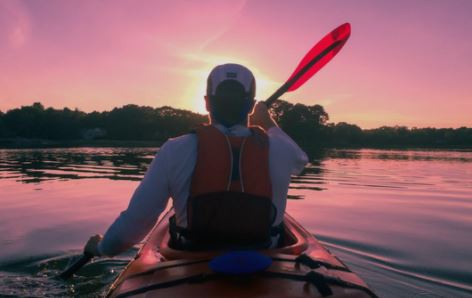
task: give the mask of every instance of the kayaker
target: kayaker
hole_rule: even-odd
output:
[[[217,241],[235,240],[250,241],[269,235],[273,246],[277,238],[276,234],[264,230],[268,224],[274,228],[279,227],[283,219],[286,205],[286,198],[291,175],[300,173],[307,162],[307,156],[292,139],[279,128],[263,102],[255,103],[255,80],[251,71],[242,65],[234,64],[226,64],[215,67],[207,79],[206,106],[209,113],[209,125],[198,128],[193,132],[167,141],[160,149],[130,201],[128,208],[120,214],[104,235],[91,236],[83,250],[96,256],[114,256],[130,248],[142,240],[155,224],[157,219],[166,207],[170,197],[176,214],[172,224],[174,236],[179,238],[175,245],[184,247],[190,242],[203,238],[212,239],[224,236]]]

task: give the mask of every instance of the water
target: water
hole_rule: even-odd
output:
[[[472,297],[472,152],[462,151],[339,150],[329,150],[316,156],[300,177],[293,177],[287,210],[363,278],[382,297]],[[136,248],[114,259],[100,259],[88,265],[71,281],[64,282],[54,277],[80,254],[83,244],[91,234],[104,231],[122,209],[126,208],[129,199],[157,150],[153,148],[75,148],[62,149],[0,150],[0,296],[23,297],[59,297],[63,296],[96,297],[104,293],[108,286],[136,252]]]

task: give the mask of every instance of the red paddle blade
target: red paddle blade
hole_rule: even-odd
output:
[[[351,28],[349,23],[346,23],[338,27],[328,34],[313,47],[305,56],[301,61],[293,73],[287,81],[289,87],[287,91],[294,91],[302,85],[316,73],[336,55],[344,45],[350,36]]]

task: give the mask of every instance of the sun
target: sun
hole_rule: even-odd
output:
[[[207,74],[205,73],[203,77],[197,79],[195,83],[194,83],[192,95],[188,98],[191,98],[191,109],[196,112],[202,114],[207,114],[206,106],[205,102],[204,97],[206,93],[206,78]],[[278,83],[271,80],[265,75],[258,71],[254,71],[254,75],[256,79],[256,100],[264,100],[268,98],[276,89],[278,87]]]
[[[267,99],[272,93],[276,91],[279,86],[279,83],[272,80],[266,75],[258,70],[254,70],[254,75],[256,79],[256,98],[258,101],[262,101]]]
[[[206,73],[195,82],[191,92],[193,95],[189,97],[191,100],[191,109],[197,113],[204,114],[208,114],[208,111],[206,109],[205,101],[204,97],[206,92],[206,85],[207,73]],[[278,83],[271,80],[266,76],[258,71],[254,71],[254,75],[256,78],[256,100],[265,100],[278,88]]]
[[[238,63],[247,66],[254,74],[256,81],[256,100],[264,100],[274,92],[278,88],[280,83],[274,81],[265,73],[256,67],[257,64],[233,58],[216,56],[209,56],[203,57],[199,57],[201,63],[198,68],[195,68],[191,70],[187,70],[187,74],[193,78],[191,82],[187,87],[185,91],[185,95],[189,100],[189,107],[192,111],[203,114],[207,114],[206,106],[204,98],[206,91],[207,77],[212,68],[218,65],[226,63]]]
[[[206,106],[205,102],[204,97],[206,93],[206,78],[207,74],[206,73],[200,77],[196,78],[196,79],[193,85],[191,96],[188,97],[191,98],[191,109],[196,112],[202,114],[207,114]],[[203,70],[202,73],[204,72]]]
[[[192,101],[194,101],[194,109],[193,109],[196,113],[203,114],[208,114],[208,112],[206,109],[206,104],[203,96],[196,98]]]

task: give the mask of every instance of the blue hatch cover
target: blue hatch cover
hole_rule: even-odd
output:
[[[216,257],[209,262],[209,266],[214,272],[235,275],[241,275],[259,272],[263,271],[269,267],[272,262],[271,258],[260,253],[255,251],[232,251]]]

